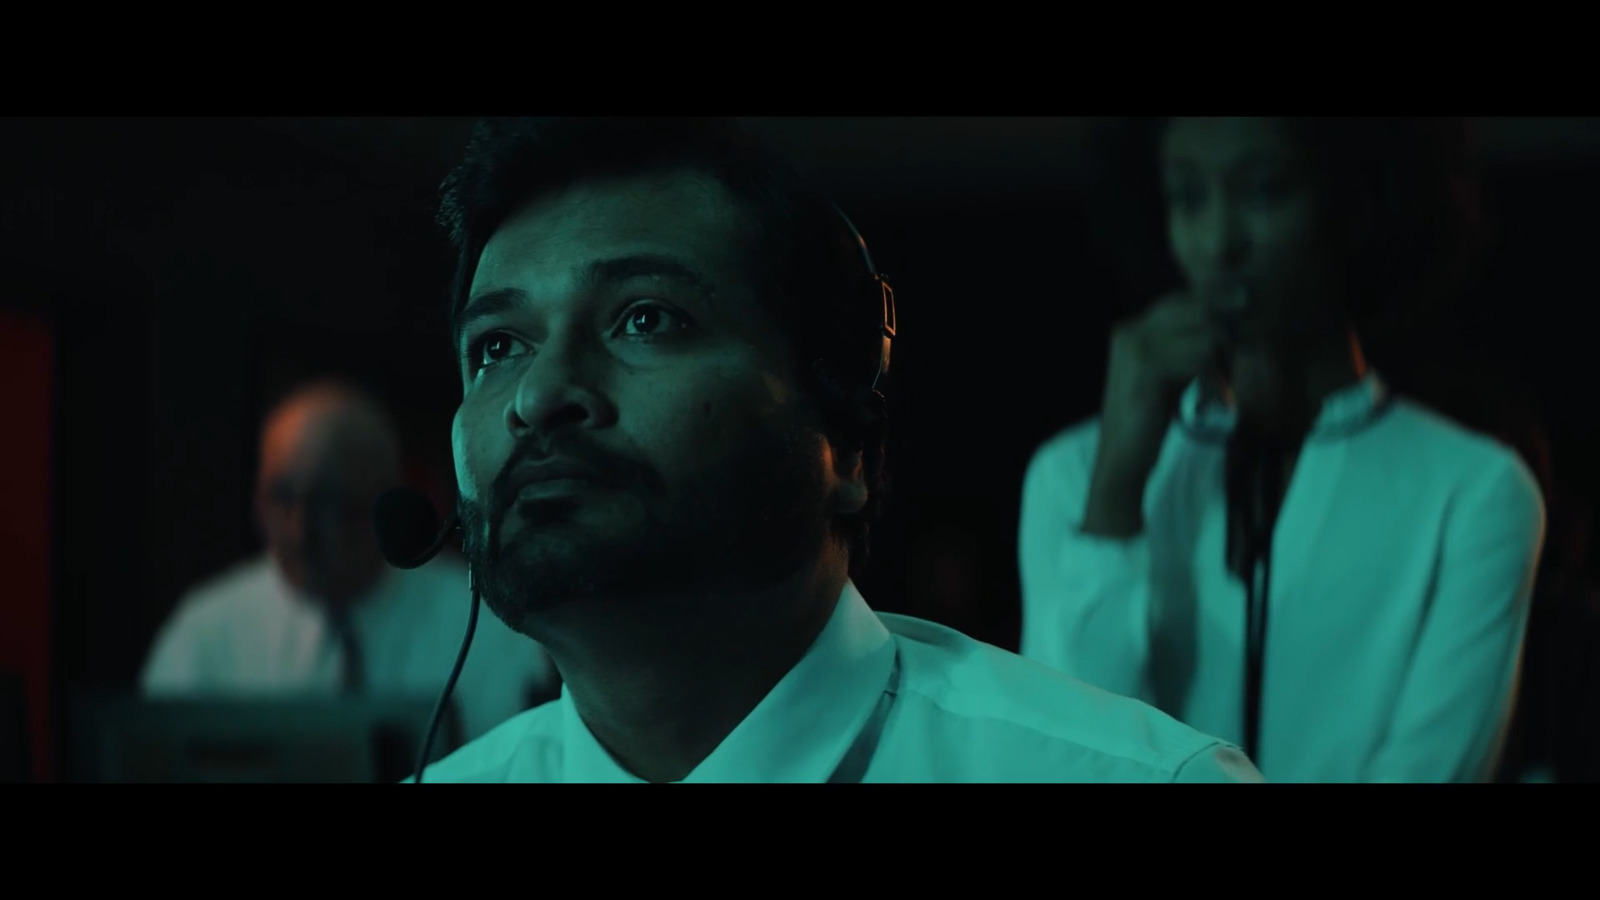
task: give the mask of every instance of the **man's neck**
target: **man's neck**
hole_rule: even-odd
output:
[[[333,617],[347,619],[356,614],[356,610],[376,606],[382,594],[379,588],[383,581],[379,580],[358,591],[337,593],[304,591],[301,596],[309,603]]]
[[[770,588],[736,594],[707,594],[684,598],[643,598],[575,603],[547,612],[538,638],[549,652],[584,723],[619,764],[639,778],[653,782],[679,782],[712,753],[808,651],[831,617],[846,582],[846,566],[834,558]]]

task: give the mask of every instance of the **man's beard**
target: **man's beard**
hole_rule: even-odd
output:
[[[462,500],[463,551],[484,602],[510,628],[536,637],[538,614],[563,604],[592,600],[629,601],[760,590],[788,578],[818,557],[830,535],[826,485],[821,468],[823,437],[806,429],[750,430],[743,442],[705,460],[692,481],[668,486],[654,470],[601,449],[583,437],[557,442],[554,450],[530,442],[518,443],[484,500]],[[556,454],[597,468],[608,491],[568,501],[518,505],[509,474],[524,459]],[[572,515],[590,501],[609,507],[643,511],[624,526],[602,533],[607,527]],[[502,541],[502,529],[521,516],[516,532]],[[618,504],[611,491],[631,497],[632,503]]]

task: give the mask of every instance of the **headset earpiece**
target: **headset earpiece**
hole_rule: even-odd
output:
[[[850,236],[861,252],[867,275],[867,283],[864,289],[863,302],[870,303],[880,310],[878,333],[880,344],[876,369],[868,385],[868,393],[882,395],[882,380],[889,370],[891,359],[892,342],[896,332],[896,311],[893,290],[886,279],[876,268],[865,240],[841,209],[834,207]]]
[[[891,359],[892,341],[895,335],[895,308],[893,290],[883,277],[874,272],[873,280],[881,295],[882,311],[882,323],[880,328],[881,348],[877,369],[871,385],[871,392],[881,398],[880,382],[889,370]]]

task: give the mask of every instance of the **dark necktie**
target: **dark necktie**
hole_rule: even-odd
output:
[[[1227,461],[1228,533],[1226,550],[1228,567],[1244,583],[1246,602],[1246,649],[1243,750],[1254,760],[1258,759],[1267,621],[1271,588],[1272,538],[1288,482],[1288,467],[1296,448],[1239,427],[1229,442]]]
[[[329,618],[330,625],[338,639],[341,647],[343,664],[341,686],[346,693],[355,693],[364,690],[364,661],[360,645],[356,637],[348,610],[337,610],[330,613]]]

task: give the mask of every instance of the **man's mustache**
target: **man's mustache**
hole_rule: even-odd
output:
[[[491,510],[496,520],[515,504],[520,488],[517,472],[522,465],[559,460],[579,465],[588,471],[596,484],[605,487],[643,493],[661,492],[664,488],[664,481],[656,470],[648,465],[611,450],[588,438],[576,437],[556,440],[531,434],[518,441],[491,485]]]

